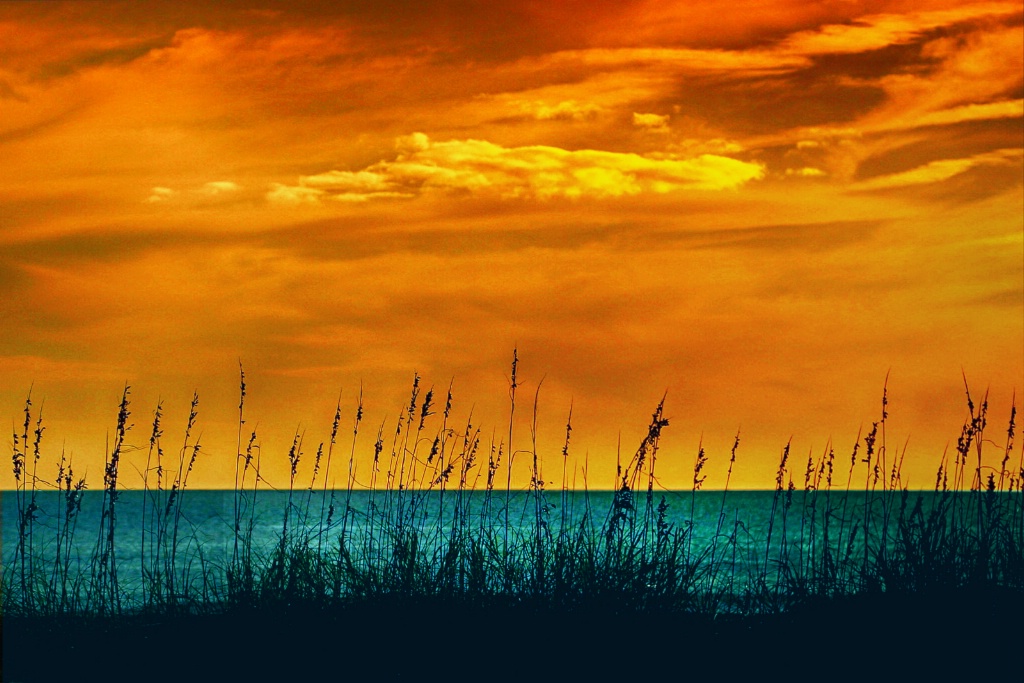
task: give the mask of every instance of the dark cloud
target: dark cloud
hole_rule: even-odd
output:
[[[969,169],[963,173],[935,186],[926,188],[927,198],[937,204],[954,204],[958,205],[974,203],[1012,191],[1024,185],[1024,168],[1019,161],[1016,165],[980,166]]]
[[[865,180],[878,176],[888,175],[909,170],[937,160],[963,158],[999,149],[1024,147],[1024,126],[1021,119],[1007,119],[969,121],[951,125],[930,127],[927,132],[927,137],[914,137],[913,141],[888,147],[885,151],[870,156],[860,162],[855,175],[855,180]],[[882,134],[868,136],[867,140],[881,140],[892,134]],[[900,133],[901,138],[907,134]]]
[[[28,139],[36,135],[56,128],[72,118],[79,110],[78,108],[72,108],[57,115],[48,117],[44,119],[31,124],[10,129],[4,131],[0,131],[0,145]]]
[[[93,50],[82,53],[65,60],[45,63],[40,66],[33,76],[37,79],[44,81],[68,76],[85,69],[103,66],[118,66],[126,64],[146,55],[152,50],[170,45],[173,35],[169,34],[162,38],[105,50]]]
[[[245,29],[254,30],[333,25],[350,29],[355,36],[374,43],[380,53],[407,51],[411,46],[440,50],[441,54],[471,56],[486,61],[509,59],[580,44],[579,38],[566,42],[564,26],[541,26],[537,13],[531,10],[530,3],[481,3],[474,0],[442,0],[426,3],[409,0],[348,0],[341,2],[314,0],[291,2],[271,1],[225,0],[185,3],[167,0],[141,2],[93,3],[45,3],[51,6],[21,11],[22,16],[55,21],[89,23],[136,31],[171,31],[190,28],[221,30]],[[86,64],[135,58],[129,52],[122,55],[112,52],[87,56]],[[53,66],[50,71],[58,75],[81,66],[77,61],[73,64]]]
[[[679,11],[670,3],[611,0],[561,0],[557,3],[535,0],[489,3],[476,0],[435,0],[426,4],[415,0],[320,0],[274,1],[226,0],[182,3],[169,0],[150,2],[124,3],[123,14],[132,24],[189,25],[216,28],[244,25],[345,24],[357,33],[383,43],[434,43],[485,61],[513,58],[550,51],[608,45],[620,47],[634,44],[736,49],[768,44],[798,30],[812,29],[824,23],[841,22],[886,4],[878,2],[852,4],[787,2],[771,8],[759,0],[706,2]]]
[[[1024,169],[1019,158],[1016,162],[980,162],[948,178],[926,183],[919,183],[855,191],[850,193],[864,192],[883,197],[911,197],[924,204],[939,206],[954,206],[974,203],[1012,191],[1024,185]]]
[[[735,248],[768,251],[795,251],[816,252],[832,250],[867,240],[884,224],[882,220],[868,221],[845,221],[799,224],[758,226],[736,229],[701,231],[680,231],[668,239],[682,244],[691,243],[698,249],[712,249]]]
[[[57,266],[88,262],[114,263],[128,260],[150,251],[177,248],[199,247],[230,243],[243,240],[242,236],[213,233],[182,233],[149,231],[109,230],[86,232],[50,237],[24,242],[0,245],[0,259],[15,263]]]
[[[891,298],[894,293],[905,290],[912,285],[907,274],[896,269],[891,269],[881,273],[871,268],[864,261],[852,260],[837,268],[822,268],[806,263],[793,264],[791,268],[782,269],[777,272],[766,272],[765,283],[757,292],[758,297],[770,306],[787,299],[831,300],[845,305],[856,299],[867,305],[871,301],[878,303]],[[833,312],[827,308],[815,310],[815,314],[826,320]],[[877,339],[878,346],[884,346],[886,342]]]
[[[835,125],[853,121],[884,102],[887,94],[879,86],[841,81],[836,74],[823,75],[813,68],[788,74],[724,79],[716,77],[689,77],[680,82],[671,102],[679,108],[679,114],[707,122],[732,134],[764,134],[797,127]]]
[[[68,306],[66,301],[57,301],[54,295],[46,289],[46,280],[24,268],[25,262],[15,260],[5,254],[0,256],[0,308],[4,322],[0,329],[0,348],[4,349],[4,354],[52,354],[55,350],[64,346],[81,346],[85,343],[67,332],[89,326],[101,318],[115,315],[113,310],[102,310],[99,304],[85,299]]]
[[[13,293],[27,285],[30,281],[29,277],[25,274],[23,270],[8,258],[0,257],[0,291],[5,298],[12,296]]]
[[[913,42],[894,44],[878,49],[855,52],[812,55],[808,67],[779,74],[734,77],[708,76],[686,77],[680,82],[673,99],[659,103],[664,108],[670,105],[678,106],[681,114],[703,120],[735,134],[763,134],[789,128],[840,125],[854,121],[887,101],[887,94],[880,83],[882,78],[895,75],[910,75],[925,79],[942,67],[944,59],[923,49],[928,42],[937,38],[966,36],[979,29],[975,22],[965,22],[922,33]],[[1008,98],[1020,97],[1008,91],[1004,96]]]
[[[0,80],[0,100],[9,99],[21,102],[28,102],[28,98],[18,92],[5,80]]]
[[[816,80],[826,80],[841,77],[864,80],[873,80],[892,74],[902,74],[911,73],[921,75],[931,72],[941,64],[941,58],[922,56],[922,45],[933,35],[938,35],[939,31],[921,36],[912,43],[895,44],[879,49],[860,52],[825,54],[812,56],[813,66],[802,73]]]
[[[402,252],[408,253],[442,255],[479,254],[513,252],[531,248],[563,250],[575,249],[591,244],[606,242],[619,232],[631,229],[620,225],[593,225],[560,229],[516,228],[497,230],[477,229],[472,227],[449,229],[422,229],[418,230],[377,228],[367,229],[345,220],[327,220],[267,233],[258,239],[261,245],[292,250],[305,257],[329,260],[355,260]]]
[[[94,197],[80,193],[56,192],[39,196],[21,197],[0,193],[0,231],[5,231],[10,229],[44,223],[55,218],[68,215],[69,211],[81,211],[103,206],[105,202]],[[0,250],[8,248],[0,244]]]
[[[972,299],[966,303],[970,306],[990,306],[1000,308],[1007,308],[1021,310],[1024,306],[1024,289],[1020,288],[1011,288],[1002,290],[986,295]]]
[[[401,230],[361,228],[343,221],[322,221],[284,230],[267,233],[256,239],[263,246],[293,251],[305,258],[343,261],[365,259],[400,253],[447,256],[511,253],[534,249],[570,252],[592,246],[622,253],[682,249],[729,249],[818,252],[831,250],[869,239],[882,225],[882,221],[850,221],[761,226],[715,230],[683,229],[666,230],[633,222],[594,223],[586,225],[549,225],[491,230],[468,227],[447,229]]]

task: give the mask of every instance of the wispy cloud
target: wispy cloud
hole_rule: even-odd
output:
[[[151,203],[159,203],[167,201],[179,193],[174,189],[162,186],[152,187],[149,197],[148,195],[146,202]]]
[[[327,193],[323,190],[312,187],[300,186],[290,186],[279,183],[273,183],[270,190],[266,194],[266,199],[274,204],[296,206],[306,204],[318,204],[321,197]]]
[[[152,204],[164,203],[189,195],[202,201],[207,202],[215,199],[219,201],[223,200],[242,191],[244,187],[232,181],[210,181],[186,191],[188,195],[183,195],[181,190],[163,186],[152,187],[150,193],[145,202]]]
[[[651,193],[662,194],[683,190],[714,190],[733,189],[765,175],[762,165],[710,154],[684,159],[652,158],[638,154],[590,150],[572,151],[550,146],[506,147],[482,140],[431,141],[425,134],[416,133],[399,140],[399,154],[394,160],[378,162],[360,171],[336,171],[301,177],[298,186],[277,185],[267,195],[268,200],[281,203],[298,203],[327,199],[354,201],[384,197],[410,197],[429,192],[495,196],[503,199],[604,198]]]
[[[604,68],[652,66],[678,71],[711,73],[716,72],[768,73],[792,70],[810,64],[803,55],[777,50],[741,50],[674,48],[592,48],[584,50],[569,50],[548,55],[543,60],[552,67],[576,62],[594,68]]]
[[[807,178],[820,177],[827,175],[825,172],[820,169],[813,167],[802,167],[800,168],[792,168],[786,169],[785,174],[786,176]]]
[[[1024,149],[1001,149],[993,152],[974,155],[966,158],[936,160],[903,172],[875,177],[855,183],[850,188],[856,190],[878,190],[936,183],[947,180],[980,166],[1019,166],[1024,158]]]
[[[1021,118],[1024,114],[1024,100],[1019,99],[976,104],[973,103],[926,113],[907,123],[908,127],[942,126],[973,121],[980,121],[1007,118]]]
[[[28,98],[14,89],[6,80],[0,80],[0,100],[7,99],[18,101],[23,103],[28,102]]]
[[[237,192],[243,188],[239,185],[231,181],[212,181],[204,184],[197,192],[208,197],[214,197]]]
[[[632,121],[634,126],[653,132],[669,132],[669,116],[650,113],[637,113],[633,112]]]
[[[543,101],[529,101],[513,100],[510,104],[523,113],[538,120],[564,120],[581,121],[591,118],[602,111],[602,107],[593,103],[582,103],[575,100],[564,100],[554,103]]]
[[[777,50],[783,53],[802,55],[843,54],[869,51],[910,42],[935,29],[974,20],[1020,14],[1019,3],[996,3],[968,4],[952,9],[912,12],[899,14],[891,13],[867,15],[845,24],[832,24],[791,34],[777,46]]]

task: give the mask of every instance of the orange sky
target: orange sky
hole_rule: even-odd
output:
[[[590,487],[611,485],[618,437],[626,454],[635,450],[656,403],[667,389],[662,485],[687,488],[702,433],[712,485],[721,485],[734,433],[742,430],[733,486],[772,487],[779,450],[792,437],[799,483],[808,452],[820,457],[830,437],[842,458],[879,413],[883,381],[889,375],[889,447],[908,445],[904,469],[911,486],[930,487],[944,446],[955,441],[966,412],[961,370],[978,396],[990,387],[992,460],[1003,443],[1012,395],[1024,391],[1024,33],[1021,2],[749,1],[388,2],[212,3],[0,2],[0,412],[15,422],[30,386],[47,424],[40,475],[49,479],[62,446],[99,486],[104,445],[124,382],[133,385],[133,445],[145,445],[156,401],[165,400],[165,451],[176,452],[193,390],[199,391],[203,450],[191,485],[232,485],[239,358],[249,376],[248,428],[256,426],[269,479],[286,484],[287,450],[296,427],[305,430],[304,479],[317,443],[327,438],[338,394],[349,423],[362,385],[367,415],[357,449],[365,464],[381,421],[392,431],[415,371],[441,395],[454,378],[453,420],[507,434],[507,369],[515,345],[521,357],[515,448],[528,448],[530,405],[540,379],[540,443],[548,480],[558,487],[565,417],[573,404],[573,461],[589,460]],[[128,455],[122,483],[137,486],[145,452]]]

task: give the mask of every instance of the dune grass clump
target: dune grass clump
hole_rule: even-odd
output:
[[[856,440],[847,461],[830,445],[800,463],[788,443],[782,449],[763,528],[756,530],[729,503],[742,493],[728,489],[741,443],[736,434],[722,492],[702,491],[710,455],[698,447],[689,492],[662,492],[656,474],[662,432],[670,425],[661,400],[654,409],[647,431],[629,460],[617,465],[614,491],[605,495],[567,484],[573,426],[571,406],[556,466],[562,470],[561,488],[549,491],[537,438],[537,395],[525,445],[514,446],[519,360],[515,354],[510,375],[508,431],[496,442],[469,419],[456,425],[451,385],[441,401],[414,376],[409,399],[392,428],[382,421],[373,440],[370,470],[357,477],[357,455],[364,418],[362,394],[348,427],[339,399],[328,438],[312,450],[298,431],[287,453],[288,489],[274,492],[261,474],[262,454],[256,431],[247,429],[245,374],[240,371],[239,422],[227,551],[216,555],[186,514],[189,474],[208,457],[196,436],[200,399],[193,395],[182,441],[169,455],[164,449],[163,404],[156,405],[147,445],[132,447],[130,389],[125,386],[106,463],[92,555],[80,556],[85,480],[75,476],[70,458],[61,453],[51,480],[41,465],[44,425],[29,396],[13,437],[12,457],[17,536],[4,556],[2,602],[3,615],[72,617],[138,614],[216,614],[238,610],[432,601],[475,606],[528,605],[543,609],[746,616],[784,613],[813,602],[876,594],[907,594],[988,587],[1024,592],[1024,464],[1014,444],[1017,411],[1014,404],[997,463],[981,452],[990,447],[987,395],[978,405],[967,391],[968,414],[954,453],[940,459],[933,492],[909,491],[900,474],[905,452],[887,448],[888,398],[883,389],[881,418]],[[143,475],[139,528],[118,530],[124,512],[119,472],[125,458],[134,457]],[[512,466],[521,458],[529,459],[530,481],[525,490],[512,489]],[[48,510],[41,525],[40,493],[49,489],[59,494],[60,510]],[[285,499],[278,520],[268,520],[265,498]],[[717,515],[699,514],[698,503],[716,495]],[[299,465],[313,459],[308,485],[298,481]],[[133,555],[121,548],[127,532],[139,534]],[[273,543],[264,542],[268,522],[277,525]],[[600,495],[610,502],[600,509],[593,500]],[[331,485],[340,468],[344,486]]]

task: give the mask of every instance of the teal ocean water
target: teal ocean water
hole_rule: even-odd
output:
[[[440,559],[447,544],[456,536],[486,539],[520,548],[538,538],[606,538],[612,523],[632,541],[654,546],[660,533],[676,534],[688,565],[712,566],[717,581],[728,580],[733,590],[769,573],[784,556],[791,565],[808,566],[803,560],[827,547],[836,559],[855,557],[864,552],[864,538],[898,533],[897,519],[917,506],[928,512],[942,494],[926,492],[847,493],[831,491],[685,491],[638,492],[625,501],[609,491],[544,492],[426,491],[258,491],[188,490],[183,493],[120,491],[114,507],[114,558],[120,588],[129,601],[142,589],[146,569],[173,546],[176,564],[183,573],[213,581],[229,566],[238,543],[247,544],[255,557],[267,557],[282,543],[300,543],[321,554],[335,553],[344,546],[357,563],[387,556],[398,539],[415,535],[422,557]],[[71,576],[88,576],[107,545],[103,491],[84,491],[78,513],[69,517],[64,494],[40,490],[36,495],[30,536],[19,532],[27,521],[28,498],[9,491],[2,494],[2,556],[7,579],[26,555],[34,563],[33,571],[42,576],[62,564]]]

